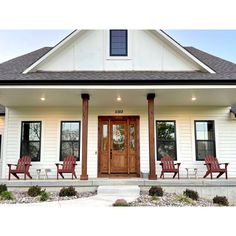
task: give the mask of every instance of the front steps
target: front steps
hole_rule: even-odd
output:
[[[121,185],[111,186],[113,185],[108,185],[106,186],[99,186],[97,190],[97,198],[108,198],[114,201],[118,199],[122,198],[128,201],[132,201],[139,197],[140,191],[140,187],[137,185],[133,185],[127,186]]]

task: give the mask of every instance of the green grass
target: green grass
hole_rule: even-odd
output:
[[[195,203],[192,199],[185,195],[178,195],[176,198],[177,201],[189,204],[194,205],[195,205]]]

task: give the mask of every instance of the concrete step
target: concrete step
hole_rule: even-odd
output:
[[[138,185],[132,185],[128,186],[120,185],[115,185],[117,186],[111,185],[113,186],[109,185],[111,186],[99,186],[97,190],[97,192],[98,196],[102,196],[100,195],[106,196],[123,197],[127,196],[128,197],[135,197],[139,196],[140,192],[140,189]]]

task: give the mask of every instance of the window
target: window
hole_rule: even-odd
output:
[[[162,156],[168,155],[172,157],[175,160],[177,160],[176,141],[176,126],[175,121],[156,121],[157,135],[157,160],[160,160]]]
[[[203,161],[205,157],[205,156],[210,155],[216,156],[215,145],[215,138],[214,125],[214,121],[195,121],[195,131],[196,151],[196,160]]]
[[[110,56],[127,56],[128,54],[128,41],[127,43],[128,34],[127,30],[110,30]]]
[[[20,156],[22,156],[26,155],[31,157],[32,159],[32,161],[40,161],[40,157],[41,139],[41,122],[39,121],[24,121],[22,122],[21,133],[21,151]]]
[[[61,135],[60,154],[60,161],[63,161],[66,156],[71,155],[75,156],[77,159],[78,162],[80,158],[80,121],[62,121],[61,124]]]

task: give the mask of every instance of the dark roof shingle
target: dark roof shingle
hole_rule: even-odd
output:
[[[41,57],[53,48],[45,47],[40,49],[0,64],[0,84],[15,84],[13,83],[22,84],[30,83],[31,84],[55,83],[55,81],[62,84],[67,83],[93,83],[101,81],[106,83],[129,83],[141,81],[143,83],[152,81],[154,83],[159,83],[171,81],[175,83],[182,82],[190,83],[202,81],[211,83],[221,81],[236,82],[236,64],[233,63],[207,53],[192,47],[185,47],[189,52],[211,68],[217,72],[213,74],[206,72],[195,71],[193,72],[174,72],[152,71],[83,71],[61,72],[33,72],[25,74],[22,74],[22,72]]]

